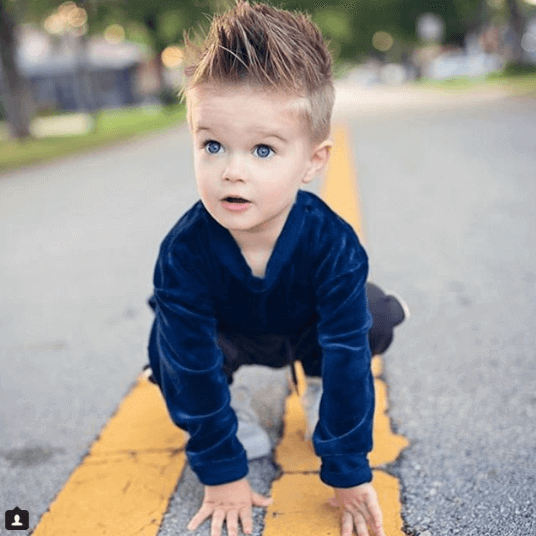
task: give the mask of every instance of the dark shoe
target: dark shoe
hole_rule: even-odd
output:
[[[385,292],[378,286],[371,282],[367,282],[367,297],[370,311],[373,318],[373,324],[369,333],[369,342],[372,355],[382,355],[390,346],[394,337],[394,328],[399,325],[410,317],[410,313],[409,308],[404,300],[396,293],[389,291]]]
[[[409,319],[411,315],[409,308],[407,304],[398,294],[393,291],[386,291],[386,298],[390,303],[389,309],[392,311],[394,326],[396,326]]]

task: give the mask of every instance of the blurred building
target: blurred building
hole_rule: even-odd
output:
[[[19,43],[16,59],[21,74],[28,82],[37,110],[51,110],[80,111],[136,105],[141,102],[149,95],[153,95],[159,91],[154,67],[147,49],[136,43],[127,42],[112,44],[100,37],[88,38],[86,47],[82,47],[81,39],[72,35],[65,35],[60,38],[51,36],[31,26],[18,27]],[[0,81],[2,76],[0,65]]]

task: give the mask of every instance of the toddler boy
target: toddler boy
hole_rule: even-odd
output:
[[[241,430],[231,395],[232,374],[240,365],[256,363],[279,368],[298,358],[302,363],[310,386],[317,385],[317,414],[310,417],[312,438],[316,454],[322,458],[320,480],[334,488],[336,502],[342,509],[342,536],[350,536],[354,523],[359,536],[384,535],[381,515],[366,454],[371,450],[374,391],[370,366],[371,352],[380,353],[390,344],[393,328],[408,316],[399,300],[367,282],[368,258],[353,229],[314,194],[300,190],[301,185],[311,182],[327,163],[331,147],[330,126],[334,97],[330,54],[310,16],[237,0],[235,8],[214,18],[206,42],[195,46],[185,34],[185,86],[188,123],[193,140],[196,183],[201,200],[184,214],[162,242],[154,274],[154,297],[149,301],[156,314],[149,341],[149,359],[154,381],[160,387],[173,423],[190,434],[186,449],[189,463],[206,489],[203,504],[188,526],[191,531],[212,515],[212,536],[219,536],[224,520],[230,536],[237,536],[239,517],[245,534],[252,531],[251,505],[266,506],[272,501],[252,491],[247,481],[248,459],[271,453],[259,427]],[[372,299],[367,308],[367,290]]]

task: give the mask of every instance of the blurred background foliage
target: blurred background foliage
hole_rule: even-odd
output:
[[[387,32],[392,36],[397,46],[386,55],[395,62],[401,50],[409,51],[420,43],[416,31],[416,20],[421,13],[433,13],[441,16],[445,23],[444,44],[463,45],[464,35],[487,22],[507,21],[509,17],[508,0],[447,0],[443,1],[425,0],[334,0],[321,2],[317,0],[284,1],[266,0],[271,6],[310,13],[314,21],[318,24],[326,38],[332,40],[333,51],[337,60],[354,61],[378,54],[372,43],[373,35],[379,31]],[[234,0],[85,0],[76,2],[88,12],[88,35],[103,33],[111,24],[119,24],[124,28],[126,39],[146,44],[159,54],[170,44],[182,44],[183,30],[200,29],[206,32],[210,24],[210,16],[234,5]],[[63,2],[56,0],[2,0],[20,23],[39,23]],[[528,15],[536,10],[536,5],[522,0],[514,0],[521,11]]]

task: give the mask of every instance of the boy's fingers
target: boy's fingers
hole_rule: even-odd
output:
[[[383,525],[382,527],[377,527],[375,531],[375,535],[378,536],[385,536],[385,533],[383,529]]]
[[[220,536],[221,534],[223,524],[225,517],[225,511],[220,509],[216,509],[213,515],[212,519],[211,532],[211,536]]]
[[[345,510],[344,510],[342,515],[342,519],[341,536],[351,536],[353,531],[353,519],[352,515],[349,511]]]
[[[265,497],[255,492],[252,492],[252,502],[254,506],[259,506],[266,507],[270,505],[273,501],[273,500],[274,499]]]
[[[385,536],[385,533],[383,528],[383,524],[381,521],[379,524],[375,524],[371,525],[371,527],[373,530],[373,534],[376,536]]]
[[[212,510],[210,506],[203,504],[199,510],[190,521],[187,527],[187,530],[193,531],[209,517],[211,516]]]
[[[358,536],[369,536],[369,533],[367,529],[367,524],[364,519],[362,515],[357,515],[355,518],[356,531]]]
[[[337,507],[340,505],[335,497],[332,497],[328,499],[328,503],[333,507]]]
[[[374,533],[378,536],[384,536],[383,525],[383,518],[382,513],[377,500],[373,500],[368,502],[368,510],[370,513],[371,519],[366,521],[369,521],[370,526],[374,528]]]
[[[376,521],[371,511],[369,504],[365,504],[365,507],[357,513],[356,513],[355,517],[363,520],[364,524],[374,528],[376,533]],[[368,531],[363,533],[368,535]]]
[[[252,518],[251,507],[245,507],[240,510],[240,519],[244,533],[249,534],[252,532],[253,525]]]
[[[227,528],[228,536],[238,536],[238,513],[236,510],[232,510],[227,513]]]

